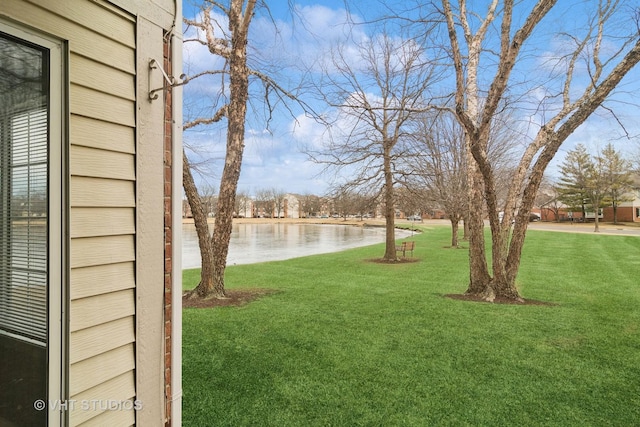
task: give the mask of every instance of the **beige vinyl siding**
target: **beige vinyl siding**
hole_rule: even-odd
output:
[[[121,33],[121,38],[112,35],[99,26],[94,25],[105,19],[109,20],[114,14],[103,8],[94,11],[82,8],[82,17],[75,21],[71,21],[67,15],[56,15],[47,10],[54,3],[68,3],[42,0],[42,7],[29,2],[17,0],[2,0],[2,12],[10,16],[19,16],[21,21],[48,33],[69,41],[72,53],[78,54],[93,60],[134,75],[135,71],[135,52],[133,40],[129,35],[135,33],[135,24],[121,17],[123,24],[128,22],[129,30]],[[67,2],[72,6],[84,7],[86,2]],[[86,27],[89,22],[92,28]]]
[[[110,410],[102,412],[97,416],[88,420],[88,421],[81,424],[84,427],[122,426],[130,426],[135,424],[136,420],[134,411],[120,410]],[[73,423],[71,425],[79,425]]]
[[[123,153],[72,145],[70,149],[70,171],[72,175],[77,176],[117,179],[134,181],[135,177],[135,160],[134,156],[128,153]]]
[[[104,236],[104,237],[72,239],[71,244],[71,259],[70,264],[72,269],[75,268],[106,264],[112,264],[135,260],[134,236]]]
[[[70,329],[71,333],[129,316],[133,315],[135,311],[134,302],[134,293],[132,289],[123,290],[77,300],[71,301],[71,309],[74,313],[74,317],[70,319]]]
[[[107,207],[103,208],[83,207],[78,207],[71,210],[71,228],[70,233],[72,238],[129,234],[135,233],[134,212],[134,208],[113,208]]]
[[[70,136],[71,144],[78,146],[83,146],[133,154],[135,153],[135,129],[129,126],[123,126],[92,119],[87,117],[77,116],[73,116],[70,125]]]
[[[133,316],[122,317],[110,322],[100,324],[94,327],[84,329],[71,333],[70,363],[75,363],[97,355],[109,350],[112,344],[116,344],[122,346],[134,342],[135,339],[134,332],[135,325]]]
[[[128,10],[133,15],[143,15],[145,19],[146,19],[165,29],[170,29],[174,23],[174,14],[176,10],[175,0],[109,0],[109,2],[118,5],[124,9]]]
[[[117,180],[110,180],[71,176],[70,191],[71,207],[135,207],[135,194],[134,190],[135,186],[133,182]]]
[[[135,28],[135,23],[123,14],[91,2],[58,3],[52,6],[57,13],[83,26],[91,22],[90,28],[77,29],[74,34],[87,39],[70,43],[70,136],[69,159],[70,185],[70,285],[69,394],[76,402],[119,402],[135,399],[135,178]],[[135,411],[111,411],[99,406],[90,411],[76,406],[70,413],[70,425],[135,425]],[[50,4],[45,0],[35,0],[42,4]]]
[[[135,367],[134,344],[130,343],[72,364],[70,368],[69,383],[71,399],[77,402],[70,414],[70,425],[86,425],[81,423],[88,421],[92,425],[133,425],[135,421],[109,423],[100,418],[101,414],[116,413],[120,416],[126,415],[126,420],[135,419],[134,411],[106,411],[99,407],[94,411],[87,411],[81,406],[81,402],[105,402],[114,401],[119,402],[131,399],[135,394],[135,386],[116,388],[109,384],[115,381],[118,385],[124,384],[135,384],[135,377],[133,373]]]
[[[134,262],[125,262],[120,264],[106,264],[89,267],[72,269],[70,275],[70,296],[72,300],[79,300],[79,299],[117,291],[125,289],[131,289],[135,287],[135,278],[134,274],[135,268]]]
[[[101,396],[109,401],[122,399],[122,396],[128,396],[132,399],[135,395],[135,386],[134,379],[131,375],[123,374],[107,381],[75,396],[80,402],[85,401],[90,401],[95,396]],[[70,420],[70,425],[77,425],[98,415],[102,411],[96,410],[76,410],[71,413]],[[124,423],[117,422],[113,423],[105,422],[103,425],[115,426],[120,425],[129,425],[134,423],[128,421]],[[95,417],[92,422],[99,422],[102,417]]]
[[[134,349],[133,344],[128,344],[79,362],[72,365],[70,371],[70,392],[71,396],[76,396],[80,393],[88,390],[112,379],[134,369]],[[94,397],[95,400],[101,397]]]
[[[77,85],[89,88],[105,93],[111,94],[131,101],[135,101],[135,81],[130,74],[96,62],[92,60],[79,55],[71,55],[71,63],[75,65],[70,71],[70,79]]]
[[[135,126],[135,103],[129,100],[101,92],[95,91],[81,86],[75,85],[72,82],[70,90],[70,109],[71,113],[127,126]]]
[[[50,0],[28,0],[32,3],[46,9],[51,12],[68,20],[90,27],[91,31],[103,34],[103,35],[126,45],[131,48],[135,48],[135,27],[131,24],[134,22],[133,18],[115,10],[106,4],[102,5],[97,2],[86,1],[86,2],[74,1],[76,2],[62,1],[53,2]],[[99,17],[99,19],[89,19],[92,17]],[[90,25],[86,24],[90,21]]]

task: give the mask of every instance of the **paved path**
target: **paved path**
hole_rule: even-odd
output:
[[[530,222],[527,230],[536,230],[562,232],[583,233],[587,233],[607,235],[615,235],[640,236],[640,225],[616,225],[609,223],[599,223],[600,233],[594,233],[594,223],[574,223],[564,222],[560,223],[550,222]],[[415,223],[421,225],[437,225],[450,226],[449,220],[422,220]],[[406,222],[403,220],[398,220],[398,222]],[[488,222],[486,224],[488,228]]]
[[[529,230],[537,230],[581,233],[587,233],[615,235],[640,236],[640,226],[615,225],[610,223],[599,224],[599,233],[594,233],[595,223],[559,223],[535,222],[529,224]]]

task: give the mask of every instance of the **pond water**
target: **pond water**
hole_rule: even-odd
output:
[[[335,252],[351,248],[383,243],[385,239],[385,227],[363,227],[343,225],[268,223],[262,224],[248,223],[246,224],[234,224],[232,233],[227,261],[227,265],[244,264],[286,259],[317,254]],[[198,246],[197,235],[193,224],[183,224],[182,235],[182,263],[184,269],[200,268],[200,254]],[[401,238],[411,233],[408,231],[396,230],[396,238]]]

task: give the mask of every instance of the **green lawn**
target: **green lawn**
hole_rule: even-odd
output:
[[[417,264],[382,265],[366,261],[383,254],[383,245],[285,261],[228,267],[226,279],[227,289],[252,287],[271,288],[280,291],[240,308],[185,309],[183,315],[183,422],[185,426],[448,426],[631,426],[640,423],[640,238],[529,231],[518,283],[524,298],[556,302],[557,306],[513,306],[465,302],[443,298],[444,294],[465,292],[468,275],[468,250],[444,248],[451,242],[448,227],[424,227],[424,233],[415,236]],[[185,288],[193,287],[197,281],[197,270],[184,272]]]

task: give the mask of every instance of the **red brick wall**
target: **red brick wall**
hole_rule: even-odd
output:
[[[617,208],[617,222],[634,222],[637,218],[634,217],[634,207],[623,206]],[[613,211],[613,207],[607,207],[603,209],[603,220],[608,222],[612,222],[614,218]]]
[[[165,92],[164,139],[164,246],[165,262],[164,291],[165,352],[164,372],[165,376],[165,426],[171,426],[171,406],[172,398],[171,369],[172,327],[171,323],[172,315],[172,236],[173,232],[172,227],[172,133],[172,91],[169,87]],[[164,68],[168,75],[172,75],[170,38],[166,34],[164,45]]]

